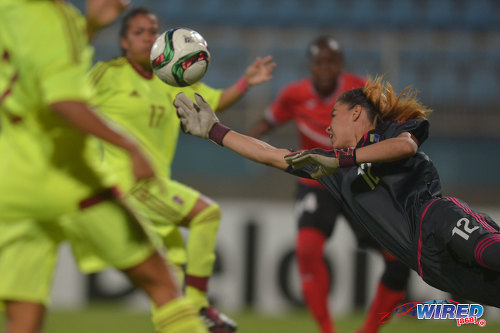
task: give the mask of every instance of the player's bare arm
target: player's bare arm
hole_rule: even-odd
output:
[[[90,40],[92,40],[96,33],[101,29],[109,25],[127,8],[130,3],[130,0],[88,0],[86,4],[87,10],[86,18],[87,24],[87,34]]]
[[[272,79],[272,73],[276,64],[273,60],[272,56],[267,56],[263,58],[257,57],[255,61],[247,67],[244,75],[234,84],[224,89],[220,98],[216,111],[224,110],[239,100],[250,87],[256,85],[266,82]]]
[[[146,179],[154,176],[154,172],[148,160],[142,153],[136,144],[130,139],[117,132],[105,123],[85,104],[81,102],[65,101],[54,103],[50,106],[54,111],[71,124],[83,132],[96,136],[126,150],[130,155],[133,166],[133,169],[136,179]]]
[[[217,144],[225,146],[240,155],[254,161],[284,170],[288,166],[283,157],[291,152],[286,149],[279,149],[259,140],[230,130],[226,127],[220,124],[211,107],[200,94],[195,94],[196,104],[183,93],[179,93],[175,99],[174,106],[176,107],[183,131],[189,134],[213,141]]]
[[[409,132],[404,132],[394,138],[391,138],[371,145],[356,149],[356,160],[357,164],[370,162],[375,163],[392,162],[410,157],[416,154],[418,147],[416,140]]]
[[[285,157],[285,161],[295,169],[301,168],[307,165],[314,165],[315,167],[309,175],[313,178],[318,179],[337,172],[340,168],[347,167],[351,167],[363,163],[377,163],[392,162],[410,157],[416,154],[418,147],[416,140],[409,132],[404,132],[397,136],[374,144],[356,149],[352,148],[334,149],[329,150],[321,149],[314,149],[291,153]]]
[[[223,145],[229,149],[242,156],[253,161],[280,169],[285,170],[288,166],[284,158],[286,155],[290,154],[290,151],[286,149],[280,149],[272,146],[260,140],[233,131],[229,131],[223,139]]]

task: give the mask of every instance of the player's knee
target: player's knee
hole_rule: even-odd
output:
[[[212,227],[218,228],[221,218],[221,211],[220,207],[217,203],[213,203],[198,213],[192,220],[190,224],[190,228],[202,225],[206,226],[209,225]]]
[[[390,289],[395,290],[403,290],[407,288],[409,277],[410,271],[408,267],[399,261],[395,261],[391,260],[392,261],[385,261],[385,269],[381,279],[381,281],[384,285]]]

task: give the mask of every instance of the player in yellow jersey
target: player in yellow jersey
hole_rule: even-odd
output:
[[[138,138],[141,146],[151,157],[158,175],[164,183],[164,190],[150,186],[134,186],[130,172],[130,164],[123,151],[104,142],[104,163],[112,167],[117,177],[135,203],[138,211],[152,221],[154,231],[159,234],[168,250],[168,258],[177,265],[185,265],[186,296],[194,302],[207,325],[212,332],[233,332],[236,328],[236,324],[208,303],[207,296],[208,282],[213,270],[216,240],[221,214],[219,205],[197,191],[170,178],[170,168],[177,143],[179,128],[179,122],[172,104],[176,94],[182,91],[194,97],[194,92],[202,93],[216,110],[224,109],[239,99],[250,86],[270,80],[274,64],[271,57],[259,58],[247,68],[245,75],[235,84],[223,90],[211,88],[202,83],[196,83],[189,87],[179,88],[168,86],[153,74],[150,63],[150,50],[159,33],[158,18],[146,7],[137,7],[128,12],[123,18],[120,37],[123,56],[110,61],[98,63],[91,72],[90,77],[97,94],[95,102],[104,117],[120,128],[124,128]],[[184,249],[183,240],[179,231],[180,226],[189,228],[189,237]],[[80,259],[80,265],[89,269],[94,269],[95,261]]]
[[[8,333],[37,333],[41,331],[48,291],[58,244],[65,239],[81,244],[106,263],[121,270],[150,297],[154,305],[153,319],[156,332],[199,333],[207,332],[190,301],[180,295],[180,291],[164,260],[155,249],[137,219],[118,197],[110,184],[104,181],[107,171],[96,167],[88,157],[96,155],[90,134],[122,148],[131,162],[134,178],[144,183],[153,183],[154,170],[134,140],[107,126],[88,106],[91,95],[91,88],[85,78],[90,65],[92,52],[88,44],[85,21],[77,9],[62,1],[46,1],[0,0],[0,111],[2,126],[0,137],[0,253],[0,298],[6,306]],[[91,0],[94,4],[99,3],[107,5],[118,0]]]

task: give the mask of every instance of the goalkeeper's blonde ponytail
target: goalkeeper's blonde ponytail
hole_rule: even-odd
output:
[[[363,89],[356,89],[348,91],[341,95],[336,101],[346,103],[352,107],[355,105],[360,105],[365,108],[368,112],[369,117],[372,122],[385,121],[403,121],[426,118],[432,111],[417,100],[417,91],[407,86],[402,92],[396,95],[391,84],[387,82],[382,81],[382,77],[379,76],[373,79],[369,78]]]

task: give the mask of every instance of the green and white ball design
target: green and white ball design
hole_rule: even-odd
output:
[[[210,59],[210,53],[209,53],[206,40],[197,32],[188,28],[173,28],[163,33],[158,37],[153,46],[150,53],[150,59],[153,70],[160,79],[169,85],[179,87],[188,86],[196,82],[202,78],[206,72]]]

